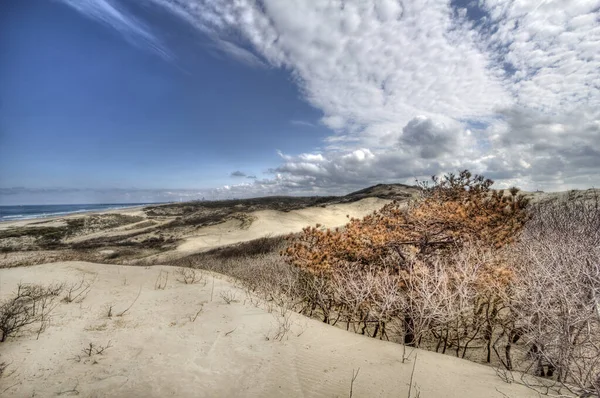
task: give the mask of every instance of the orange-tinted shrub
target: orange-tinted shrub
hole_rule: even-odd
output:
[[[305,228],[300,236],[294,239],[284,253],[287,261],[303,270],[319,275],[325,275],[350,265],[367,267],[371,269],[395,267],[395,272],[405,268],[409,258],[426,259],[429,255],[459,248],[467,241],[495,248],[502,247],[513,240],[526,221],[525,208],[528,202],[512,188],[508,196],[502,191],[491,191],[492,181],[481,176],[473,175],[465,170],[456,175],[450,174],[440,179],[432,178],[432,184],[420,183],[422,194],[419,199],[407,205],[396,202],[391,203],[363,219],[352,219],[343,229],[323,230],[318,226]],[[398,261],[389,261],[390,257]]]

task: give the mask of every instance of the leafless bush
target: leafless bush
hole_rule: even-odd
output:
[[[103,354],[105,350],[112,347],[111,342],[110,340],[107,344],[103,346],[97,345],[91,342],[89,344],[86,348],[82,349],[82,351],[87,357],[91,357],[93,355],[101,355]]]
[[[177,280],[182,283],[187,284],[191,284],[202,283],[206,286],[206,281],[203,274],[191,268],[178,268],[174,271],[177,276]]]
[[[110,339],[106,345],[101,345],[90,342],[87,346],[82,349],[83,359],[81,354],[77,355],[69,359],[79,363],[84,359],[84,363],[90,363],[90,362],[94,364],[98,363],[97,360],[89,359],[96,355],[103,355],[105,351],[112,347]],[[70,391],[76,391],[75,389]]]
[[[524,232],[520,243],[513,248],[515,266],[517,274],[516,282],[510,296],[506,299],[510,304],[512,322],[511,327],[514,334],[519,337],[526,349],[524,365],[536,375],[554,379],[576,394],[600,394],[598,383],[600,371],[600,201],[597,195],[590,198],[573,198],[544,203],[533,209],[532,218]]]
[[[267,340],[281,341],[285,338],[287,338],[293,324],[292,319],[293,312],[285,307],[277,307],[276,309],[272,309],[271,313],[275,319],[276,325],[275,324],[276,329],[274,332],[272,337],[267,336]]]
[[[231,290],[226,290],[228,291],[222,291],[220,294],[221,299],[227,304],[231,304],[233,302],[237,302],[236,296],[237,296],[235,292]]]
[[[398,286],[400,279],[398,275],[388,272],[375,272],[369,268],[365,269],[358,264],[339,271],[332,275],[330,283],[331,292],[327,292],[327,285],[323,285],[321,281],[312,281],[307,298],[312,299],[317,298],[322,309],[328,304],[332,307],[329,311],[330,323],[335,325],[339,321],[345,323],[348,331],[352,326],[353,332],[358,332],[382,339],[388,339],[388,326],[399,313],[404,303],[404,298],[400,293]]]
[[[0,338],[0,342],[4,342],[9,337],[13,336],[23,328],[38,323],[37,336],[44,331],[47,325],[51,311],[55,308],[55,300],[62,290],[62,285],[53,285],[46,287],[33,284],[24,284],[20,283],[14,296],[6,300],[0,304],[0,330],[2,334]]]
[[[80,281],[65,286],[64,290],[67,292],[63,300],[65,303],[69,303],[73,302],[80,303],[86,298],[91,288],[93,281],[86,281],[84,277]]]

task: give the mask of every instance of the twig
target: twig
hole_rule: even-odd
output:
[[[503,394],[501,395],[507,398],[510,398],[510,396],[501,391],[496,387],[495,389],[498,393]]]
[[[65,394],[74,393],[75,395],[79,395],[79,391],[77,389],[79,383],[78,381],[72,389],[59,392],[55,395],[59,395],[58,396]]]
[[[197,311],[195,315],[191,316],[190,315],[190,320],[191,322],[195,322],[195,321],[199,315],[203,310],[202,304],[200,308],[198,311]]]
[[[237,327],[232,330],[226,333],[225,332],[225,336],[227,336],[232,333],[237,329]]]
[[[213,277],[212,281],[211,296],[211,302],[213,301],[214,287],[214,274]]]
[[[130,310],[135,303],[139,297],[141,293],[142,286],[141,285],[138,294],[134,300],[130,305],[130,306],[125,309],[125,310],[118,314],[116,315],[119,317],[123,316],[126,312]]]
[[[355,372],[353,368],[352,373],[351,383],[350,387],[349,398],[352,398],[353,396],[353,385],[359,373],[360,369],[360,366]]]
[[[162,278],[163,274],[163,270],[160,270],[160,271],[155,282],[155,290],[163,290],[165,289],[168,282],[168,280],[169,272],[165,271],[164,270],[165,274],[164,285]]]
[[[415,361],[414,361],[410,379],[409,389],[408,394],[408,398],[412,397],[411,396],[413,382],[414,374],[416,366],[418,354],[417,352],[415,355]]]
[[[3,393],[15,386],[22,383],[20,382],[22,381],[19,381],[15,383],[14,384],[9,386],[2,391],[2,393]]]

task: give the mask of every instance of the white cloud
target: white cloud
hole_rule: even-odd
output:
[[[289,70],[305,99],[324,113],[321,122],[332,130],[321,153],[281,154],[281,163],[272,178],[228,189],[253,190],[319,191],[425,175],[467,167],[507,183],[550,189],[600,184],[600,83],[600,0],[533,1],[529,0],[480,0],[469,5],[487,16],[480,21],[469,21],[467,11],[454,9],[447,0],[379,1],[341,0],[149,0],[177,15],[214,40],[214,44],[233,57],[253,66],[267,65]],[[108,0],[96,0],[84,4],[105,4]]]
[[[489,39],[489,43],[495,47],[516,70],[514,76],[508,80],[506,85],[512,92],[518,104],[548,112],[552,112],[577,109],[582,106],[597,107],[600,103],[600,86],[598,82],[600,66],[600,0],[525,1],[483,0],[485,7],[491,14],[492,24],[498,29]]]
[[[598,175],[600,168],[600,111],[586,107],[575,111],[551,115],[538,111],[512,108],[501,112],[503,120],[489,127],[490,136],[494,137],[490,142],[490,148],[486,152],[487,156],[481,159],[477,168],[499,178],[521,178],[531,185],[539,186],[545,189],[564,189],[577,186],[577,181],[587,187],[599,184]]]
[[[297,126],[314,127],[316,127],[316,125],[310,122],[302,120],[291,120],[290,123]]]

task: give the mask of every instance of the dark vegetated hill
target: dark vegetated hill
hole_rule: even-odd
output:
[[[394,200],[404,200],[410,198],[421,190],[417,186],[413,186],[402,184],[378,184],[373,186],[357,191],[351,193],[345,196],[358,200],[371,197]]]
[[[297,210],[309,207],[352,202],[371,197],[394,200],[403,200],[409,198],[418,191],[418,187],[399,184],[379,184],[342,196],[274,196],[243,199],[237,199],[210,201],[195,201],[153,206],[148,206],[144,210],[149,217],[171,217],[175,216],[184,217],[200,212],[215,214],[220,213],[229,214],[233,212],[250,212],[262,210],[288,211]]]

